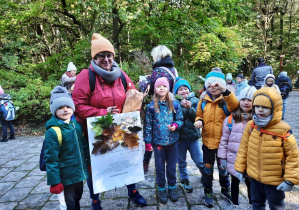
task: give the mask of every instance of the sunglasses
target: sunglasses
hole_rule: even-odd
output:
[[[102,53],[100,53],[96,54],[96,57],[98,57],[102,59],[106,59],[104,58],[107,57],[109,59],[113,57],[113,54],[109,52],[105,52],[107,53],[104,52]]]

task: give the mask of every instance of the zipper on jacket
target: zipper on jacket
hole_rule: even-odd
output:
[[[258,177],[258,181],[261,182],[261,147],[263,139],[263,138],[260,138],[259,144],[259,148],[257,149],[259,149],[258,156],[258,172],[259,170]],[[263,133],[261,131],[259,135],[261,137],[262,137]]]
[[[72,123],[75,134],[77,143],[77,145],[80,156],[81,165],[83,174],[84,174],[84,178],[88,178],[87,177],[84,172],[83,164],[81,151],[79,145],[78,136],[77,135],[75,126],[73,122]]]

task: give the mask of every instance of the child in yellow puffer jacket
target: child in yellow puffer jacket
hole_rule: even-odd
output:
[[[214,205],[212,185],[213,177],[213,166],[216,159],[219,171],[219,179],[221,187],[221,195],[230,200],[231,200],[230,183],[229,176],[226,169],[222,170],[220,167],[220,160],[217,156],[218,149],[222,133],[222,128],[223,122],[230,112],[231,112],[239,107],[239,103],[235,95],[226,88],[225,78],[223,73],[218,71],[211,71],[206,77],[205,82],[205,86],[207,90],[207,93],[205,97],[198,102],[196,116],[194,125],[197,129],[202,127],[202,139],[203,143],[202,150],[203,150],[204,172],[202,175],[202,182],[204,189],[204,202],[207,207],[213,207]]]
[[[284,201],[285,195],[284,191],[291,191],[294,185],[299,183],[298,147],[290,126],[285,122],[281,121],[283,102],[280,94],[274,89],[270,87],[264,87],[255,92],[252,102],[253,108],[253,120],[249,121],[243,133],[235,165],[236,177],[243,181],[245,170],[251,178],[251,200],[253,205],[253,209],[265,209],[267,199],[270,209],[285,209],[285,205]]]

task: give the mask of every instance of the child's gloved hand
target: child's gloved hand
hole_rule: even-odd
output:
[[[277,190],[284,191],[292,191],[294,186],[294,184],[289,181],[285,181],[281,183],[277,188]]]
[[[202,127],[202,121],[200,119],[198,122],[197,120],[194,124],[194,126],[198,129]]]
[[[224,170],[227,168],[227,160],[225,159],[219,159],[220,167],[223,171]]]
[[[63,190],[64,189],[62,184],[60,182],[59,184],[53,185],[51,185],[50,190],[51,193],[54,194],[60,194]]]
[[[148,151],[153,151],[151,144],[145,144],[145,150]]]
[[[236,177],[241,181],[245,181],[244,174],[240,172],[236,171]]]

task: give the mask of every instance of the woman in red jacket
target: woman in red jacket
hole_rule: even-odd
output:
[[[113,45],[105,38],[99,34],[95,33],[92,35],[91,46],[91,52],[92,60],[89,69],[83,69],[77,76],[72,96],[74,101],[76,110],[75,115],[77,119],[83,126],[85,136],[87,137],[87,129],[86,118],[98,116],[107,115],[107,113],[116,114],[121,112],[126,98],[126,93],[122,78],[126,80],[127,86],[128,87],[136,89],[130,78],[122,71],[114,60],[115,52]],[[135,184],[127,185],[129,199],[142,206],[146,205],[146,200],[139,193],[136,189]],[[91,174],[87,180],[87,182],[90,192],[90,196],[93,200],[92,205],[92,209],[101,209],[99,197],[99,194],[93,194],[93,188]],[[94,75],[95,78],[94,85],[88,81],[92,78],[89,74]]]

